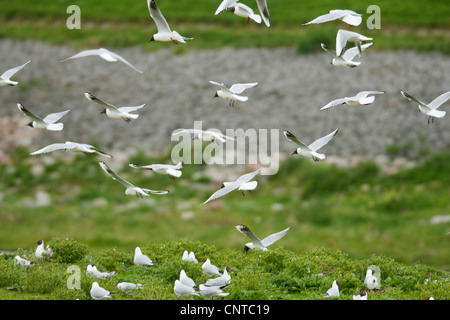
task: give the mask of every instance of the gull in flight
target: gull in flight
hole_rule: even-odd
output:
[[[248,100],[248,96],[241,96],[240,94],[246,90],[246,89],[254,87],[258,85],[258,83],[240,83],[234,84],[228,89],[224,84],[213,81],[208,81],[212,84],[219,86],[221,90],[217,90],[213,98],[220,97],[224,99],[230,100],[228,105],[233,108],[236,100],[243,102]]]
[[[369,289],[374,289],[378,287],[378,278],[372,274],[372,271],[369,267],[366,272],[364,283],[367,287]]]
[[[179,163],[175,165],[161,164],[154,164],[142,166],[141,165],[129,164],[130,167],[135,168],[142,168],[147,170],[151,170],[157,173],[162,174],[168,174],[171,179],[174,179],[179,177],[183,174],[182,173],[179,169],[181,169],[184,163],[180,162]]]
[[[103,111],[99,113],[104,114],[111,118],[118,119],[122,118],[125,122],[129,122],[133,119],[137,119],[140,115],[131,113],[132,112],[142,108],[146,105],[144,104],[137,106],[124,106],[118,108],[111,104],[103,101],[100,99],[85,91],[85,97],[89,100],[99,105],[104,107]]]
[[[361,64],[361,62],[352,60],[360,53],[358,47],[353,47],[349,49],[343,48],[339,55],[333,50],[327,47],[321,42],[321,46],[323,50],[330,54],[334,58],[331,60],[331,64],[338,67],[347,66],[352,68],[356,67]],[[369,43],[361,45],[361,51],[365,50],[373,45],[373,43]]]
[[[47,245],[47,246],[45,249],[43,240],[39,239],[37,242],[38,245],[35,251],[35,257],[37,258],[41,258],[45,256],[47,256],[51,257],[53,254],[53,252],[51,248]]]
[[[338,281],[334,280],[330,289],[328,289],[325,295],[325,297],[339,297],[339,285],[340,285]]]
[[[202,284],[199,285],[199,290],[201,295],[209,297],[218,296],[226,296],[230,294],[227,292],[223,292],[221,287],[217,286],[206,286]]]
[[[300,146],[293,151],[292,155],[296,154],[307,157],[311,156],[314,161],[317,162],[326,158],[325,154],[318,153],[317,151],[329,142],[338,133],[339,128],[327,135],[316,140],[312,143],[308,145],[302,142],[291,133],[288,131],[283,131],[283,134],[291,141]]]
[[[151,18],[152,18],[157,26],[158,32],[152,36],[149,42],[154,41],[170,42],[171,41],[176,44],[180,43],[186,43],[185,39],[186,40],[191,40],[194,38],[189,38],[182,36],[174,30],[172,31],[169,26],[166,20],[160,11],[156,4],[154,0],[148,0],[148,6]]]
[[[135,289],[139,289],[143,287],[143,285],[139,283],[137,284],[132,283],[128,282],[121,282],[117,284],[117,288],[121,290],[126,292]]]
[[[214,130],[210,130],[190,129],[183,129],[172,134],[172,136],[175,136],[184,133],[191,133],[195,134],[193,139],[198,139],[203,141],[207,141],[214,142],[220,141],[223,143],[227,141],[228,140],[235,140],[234,138],[224,135],[221,133]]]
[[[450,99],[450,91],[442,94],[429,103],[427,104],[413,97],[409,94],[402,90],[401,89],[401,94],[406,98],[411,101],[417,103],[420,111],[428,116],[428,123],[434,123],[434,118],[441,118],[445,116],[446,112],[447,111],[437,110],[441,105]]]
[[[186,249],[183,253],[182,258],[183,261],[191,261],[197,263],[198,263],[198,261],[195,256],[194,252],[192,252],[192,251],[188,253],[188,252]]]
[[[196,285],[193,279],[187,276],[186,272],[183,270],[181,270],[180,273],[179,281],[184,284],[195,289]]]
[[[241,224],[236,226],[236,229],[251,239],[251,242],[245,244],[244,248],[244,252],[248,252],[248,250],[255,248],[262,249],[260,250],[267,251],[267,247],[277,241],[284,237],[290,229],[289,227],[279,232],[270,235],[261,240],[246,226]]]
[[[100,300],[107,299],[111,298],[110,291],[107,290],[102,287],[99,286],[98,282],[93,282],[90,292],[91,297],[95,300]]]
[[[319,110],[323,110],[331,108],[338,105],[345,104],[351,106],[355,106],[368,105],[374,102],[375,98],[375,95],[380,95],[385,93],[385,91],[362,91],[352,97],[348,97],[340,98],[334,100],[330,102]]]
[[[34,152],[30,153],[30,155],[34,155],[47,153],[52,152],[58,150],[69,150],[73,152],[80,152],[86,154],[90,154],[95,153],[108,158],[112,158],[112,156],[103,152],[91,145],[67,141],[64,143],[54,143]]]
[[[105,278],[111,276],[115,274],[115,271],[107,272],[102,272],[98,270],[96,266],[88,265],[87,268],[87,273],[88,273],[92,274],[98,278]]]
[[[318,24],[327,22],[335,20],[341,20],[346,23],[353,26],[357,26],[361,24],[362,20],[362,15],[355,12],[351,10],[345,10],[337,9],[335,10],[330,10],[329,13],[320,16],[307,23],[303,24],[304,25],[314,24]]]
[[[34,264],[34,262],[32,261],[30,261],[20,257],[21,256],[17,255],[15,257],[15,263],[20,265],[23,266],[28,266]]]
[[[135,265],[153,265],[153,264],[152,260],[147,256],[148,255],[142,254],[140,247],[136,247],[135,250],[134,260],[133,261]]]
[[[230,11],[236,15],[242,17],[247,18],[247,20],[246,24],[250,23],[250,19],[251,19],[258,23],[258,24],[262,22],[261,16],[257,14],[255,14],[253,10],[248,6],[242,3],[237,3],[238,0],[224,0],[217,9],[215,13],[215,15],[217,15],[225,11]]]
[[[199,295],[198,294],[194,288],[183,283],[180,280],[176,279],[175,282],[174,287],[174,291],[177,296],[178,296],[197,295]]]
[[[80,58],[88,56],[92,56],[95,55],[109,62],[115,62],[120,61],[122,62],[136,71],[140,73],[144,72],[140,70],[135,67],[121,56],[111,51],[104,48],[98,48],[100,49],[95,49],[85,50],[78,53],[70,57],[60,61],[62,63],[71,59]]]
[[[206,259],[202,265],[203,274],[204,273],[209,275],[213,275],[215,274],[220,276],[221,274],[218,267],[212,264],[211,263],[209,258],[207,259]]]
[[[229,283],[230,285],[231,277],[228,272],[228,268],[224,268],[223,274],[220,276],[212,279],[208,279],[205,283],[206,286],[210,286],[223,287],[228,285]]]
[[[28,61],[22,65],[16,67],[8,70],[6,71],[1,75],[0,76],[0,87],[3,86],[9,85],[10,86],[15,86],[20,82],[10,80],[11,77],[16,73],[26,66],[28,64],[32,61],[30,60]]]
[[[240,0],[223,0],[217,9],[214,15],[217,15],[227,10],[231,10],[236,14],[245,17],[246,12],[253,12],[252,10],[243,4],[237,3]],[[267,0],[256,0],[258,8],[263,20],[267,27],[270,27],[270,16],[266,1]],[[259,17],[259,22],[255,19],[256,22],[261,23],[261,17]],[[235,12],[236,10],[240,10],[240,15]],[[241,9],[235,9],[240,5]],[[248,9],[244,8],[247,7]]]
[[[100,161],[99,163],[102,169],[115,180],[119,182],[126,187],[125,194],[128,195],[133,195],[137,197],[150,196],[150,194],[166,194],[170,191],[162,190],[153,190],[145,188],[142,188],[135,186],[126,180],[121,177],[106,165],[104,162]]]
[[[57,121],[70,111],[70,110],[54,113],[49,114],[42,119],[42,118],[32,113],[21,104],[17,103],[18,108],[22,114],[28,117],[33,121],[29,122],[27,125],[33,128],[46,130],[53,131],[61,131],[63,128],[63,123],[55,123]]]
[[[360,34],[356,32],[342,29],[339,29],[337,33],[336,40],[336,53],[341,53],[342,51],[346,46],[347,42],[354,42],[358,49],[360,57],[361,56],[363,51],[361,47],[362,43],[363,42],[373,40],[373,38],[367,37]]]
[[[259,172],[260,174],[261,169],[245,174],[236,179],[235,181],[226,183],[223,184],[221,189],[218,190],[209,197],[202,205],[203,205],[222,196],[223,196],[236,189],[243,190],[251,190],[255,189],[257,185],[257,181],[250,182],[250,180],[254,178]]]

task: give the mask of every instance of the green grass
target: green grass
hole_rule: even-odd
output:
[[[193,49],[214,49],[226,46],[238,47],[264,47],[293,46],[300,52],[320,51],[320,41],[334,47],[336,29],[341,28],[352,29],[375,39],[375,49],[410,49],[422,51],[438,51],[449,53],[450,39],[448,30],[450,7],[441,1],[403,1],[393,6],[389,0],[371,1],[332,1],[326,0],[314,1],[280,0],[269,4],[272,24],[269,29],[263,24],[251,23],[245,26],[245,20],[230,13],[224,13],[215,17],[214,13],[220,1],[207,0],[197,1],[194,11],[189,0],[165,1],[159,0],[158,5],[172,27],[181,34],[195,38],[186,45],[173,47],[175,51]],[[70,14],[66,12],[68,6],[74,4],[71,0],[61,1],[46,0],[40,1],[10,0],[0,0],[1,11],[0,16],[1,25],[0,38],[36,39],[56,44],[70,44],[77,48],[98,46],[113,47],[140,46],[145,50],[155,50],[168,47],[166,43],[147,43],[156,28],[149,15],[146,1],[114,2],[103,0],[81,0],[76,2],[81,11],[81,30],[67,30],[66,22]],[[363,14],[363,23],[356,28],[337,21],[319,25],[301,26],[306,22],[333,9],[347,8]],[[379,5],[381,13],[381,30],[369,30],[365,24],[370,14],[365,11],[372,4]],[[257,10],[255,3],[248,4]]]

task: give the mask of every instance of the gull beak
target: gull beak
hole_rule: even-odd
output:
[[[294,155],[298,154],[297,150],[294,150],[291,155],[291,156]]]
[[[213,99],[217,97],[218,97],[217,91],[213,97]]]
[[[25,126],[33,127],[32,124],[32,122],[30,122]]]

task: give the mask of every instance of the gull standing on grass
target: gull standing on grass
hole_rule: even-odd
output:
[[[364,283],[367,287],[367,288],[371,290],[377,288],[378,286],[378,278],[372,274],[372,271],[369,267],[366,272]]]
[[[115,180],[119,182],[126,187],[125,194],[133,196],[133,195],[137,197],[150,196],[150,194],[166,194],[170,191],[164,190],[153,190],[145,188],[142,188],[135,186],[126,180],[121,177],[111,169],[103,162],[99,162],[99,163],[102,169]]]
[[[102,300],[111,298],[110,291],[107,290],[102,287],[99,286],[98,282],[93,282],[90,292],[91,297],[95,300]]]
[[[236,100],[243,102],[247,101],[249,97],[239,95],[247,89],[257,86],[258,84],[257,82],[253,83],[240,83],[234,84],[228,89],[223,83],[219,83],[214,81],[208,81],[212,84],[219,86],[221,90],[217,90],[213,98],[220,97],[224,99],[229,100],[229,107],[234,107]]]
[[[154,21],[157,27],[158,32],[154,34],[148,42],[155,41],[168,42],[172,41],[175,44],[182,43],[186,43],[185,39],[186,40],[191,40],[194,38],[189,38],[182,36],[174,30],[172,31],[169,26],[166,20],[160,11],[156,4],[154,0],[148,0],[148,7],[151,17]]]
[[[132,112],[142,108],[146,105],[144,104],[136,106],[125,106],[117,108],[117,107],[98,98],[87,92],[85,92],[85,97],[89,100],[105,108],[99,113],[105,114],[109,117],[115,119],[122,119],[126,122],[130,122],[133,119],[137,119],[140,115],[131,113]]]
[[[152,260],[147,256],[148,255],[142,254],[140,247],[136,247],[135,250],[134,259],[133,261],[135,265],[153,265],[153,264]]]
[[[180,280],[176,279],[175,282],[174,287],[174,291],[177,296],[183,296],[194,295],[198,295],[197,291],[192,287],[181,282]]]
[[[434,123],[434,118],[441,118],[445,116],[446,112],[447,111],[437,110],[441,105],[450,99],[450,91],[444,93],[439,96],[429,103],[427,104],[415,98],[409,94],[402,90],[401,89],[401,94],[406,98],[411,101],[417,103],[420,111],[428,116],[428,124]]]
[[[209,258],[203,261],[205,262],[202,265],[203,274],[204,273],[209,275],[213,275],[215,274],[220,276],[221,274],[218,267],[212,264],[211,263]]]
[[[183,270],[180,271],[179,281],[184,284],[193,288],[197,287],[193,279],[187,276],[186,272]]]
[[[107,49],[103,48],[98,48],[100,49],[95,49],[85,50],[78,53],[70,57],[60,61],[62,63],[72,59],[81,58],[89,56],[98,56],[106,61],[111,62],[115,62],[120,61],[136,71],[140,73],[144,72],[140,70],[135,67],[121,56]]]
[[[210,279],[207,280],[204,284],[207,286],[212,286],[223,287],[228,285],[229,283],[230,285],[231,277],[228,272],[228,267],[225,267],[222,275],[216,278]]]
[[[317,162],[326,158],[325,154],[318,153],[317,151],[324,146],[331,140],[332,140],[337,133],[339,128],[327,135],[316,140],[312,143],[308,145],[302,142],[291,133],[285,130],[283,133],[289,140],[300,146],[293,151],[292,155],[296,154],[307,157],[311,156],[314,161]]]
[[[34,262],[32,261],[30,261],[20,257],[21,256],[17,255],[13,258],[15,259],[15,263],[20,265],[23,266],[28,266],[34,264]]]
[[[334,280],[330,289],[328,289],[325,295],[325,297],[339,297],[339,285],[340,285],[338,281]]]
[[[90,265],[88,265],[86,269],[87,271],[87,273],[91,274],[98,278],[104,278],[109,277],[115,274],[115,271],[107,272],[102,272],[98,270],[96,266]]]
[[[175,165],[161,164],[141,165],[129,164],[130,167],[135,168],[140,168],[153,171],[160,174],[168,174],[171,179],[174,179],[179,177],[183,174],[182,173],[179,169],[181,169],[183,165],[183,162],[179,162],[179,163]]]
[[[140,289],[144,286],[140,283],[136,284],[128,282],[121,282],[117,284],[117,288],[125,292],[126,292],[130,291],[134,289]]]
[[[267,252],[267,247],[277,241],[284,237],[290,229],[289,227],[277,233],[272,234],[268,236],[261,240],[246,226],[242,224],[236,225],[236,229],[251,239],[251,242],[245,244],[244,251],[246,252],[251,249],[257,248]]]
[[[352,97],[349,97],[339,98],[332,101],[327,104],[320,109],[321,110],[329,109],[338,105],[345,104],[349,106],[355,106],[368,105],[374,102],[375,100],[375,95],[380,95],[385,93],[385,91],[362,91]]]
[[[227,292],[223,292],[221,287],[215,286],[206,286],[202,284],[199,285],[199,290],[201,295],[209,297],[218,296],[226,296],[230,294]]]
[[[232,182],[227,182],[223,184],[221,189],[212,194],[202,205],[203,205],[222,196],[223,196],[236,189],[243,190],[251,190],[255,189],[257,185],[257,181],[248,182],[255,177],[259,172],[260,174],[261,169],[245,174],[241,176]]]
[[[73,152],[80,152],[86,154],[90,154],[95,153],[108,158],[112,158],[112,155],[107,154],[91,145],[67,141],[64,143],[54,143],[34,152],[30,153],[30,155],[35,155],[47,153],[59,150],[69,150]]]
[[[196,263],[198,263],[198,261],[195,256],[195,253],[191,251],[192,252],[188,252],[186,249],[183,253],[182,258],[183,261],[190,261]]]
[[[40,239],[36,242],[38,245],[35,251],[35,257],[38,258],[42,258],[43,256],[47,256],[50,257],[53,255],[53,251],[52,251],[48,244],[46,248],[44,246],[44,241]]]
[[[216,141],[220,141],[223,143],[227,141],[228,140],[235,140],[235,138],[230,137],[223,134],[214,130],[210,130],[190,129],[183,129],[172,134],[172,136],[175,136],[184,133],[190,133],[194,134],[194,136],[193,140],[198,139],[203,141],[207,141],[219,143]]]
[[[335,20],[341,20],[346,23],[353,26],[358,26],[361,24],[362,20],[362,15],[355,12],[351,10],[345,10],[337,9],[335,10],[330,10],[329,13],[320,16],[307,23],[303,24],[304,25],[314,24],[318,24],[327,22]]]
[[[354,47],[349,49],[343,48],[338,56],[335,50],[329,48],[322,43],[321,42],[321,46],[323,50],[330,54],[333,58],[330,63],[335,66],[340,67],[347,66],[352,68],[356,67],[361,64],[361,62],[352,60],[359,54],[359,47]],[[361,46],[361,50],[363,51],[372,46],[374,43],[368,43]]]
[[[13,82],[10,78],[16,73],[22,69],[28,64],[32,61],[30,60],[28,61],[22,65],[15,67],[6,71],[1,75],[0,76],[0,87],[3,86],[15,86],[20,82],[14,81]]]
[[[21,113],[31,119],[32,121],[27,124],[29,126],[33,128],[52,131],[61,131],[64,127],[63,123],[55,123],[57,121],[70,111],[70,110],[54,113],[49,114],[42,119],[42,118],[32,113],[27,109],[20,103],[16,103],[18,108]]]

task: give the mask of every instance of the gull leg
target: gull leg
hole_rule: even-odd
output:
[[[242,190],[242,195],[245,196],[245,194]]]
[[[171,40],[174,44],[178,45],[178,41],[171,39]]]
[[[124,117],[122,117],[123,120],[128,123],[132,120]]]
[[[246,23],[247,26],[249,24],[250,20],[249,16]]]

